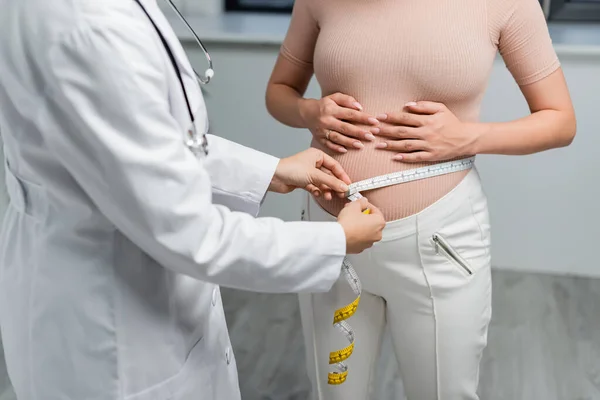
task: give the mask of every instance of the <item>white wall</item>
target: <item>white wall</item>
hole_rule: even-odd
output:
[[[600,192],[600,159],[597,155],[600,144],[600,55],[580,55],[560,54],[577,112],[579,127],[577,139],[570,147],[525,157],[479,156],[477,164],[482,175],[489,198],[493,225],[493,243],[494,263],[495,267],[566,274],[575,274],[600,276],[600,263],[597,256],[600,236],[596,229],[600,224],[600,207],[596,207]],[[229,45],[221,43],[207,43],[215,64],[216,77],[207,88],[207,101],[213,132],[252,147],[280,156],[290,155],[307,147],[309,140],[307,132],[286,127],[273,120],[267,113],[264,106],[264,94],[266,83],[277,54],[277,45]],[[526,115],[528,111],[526,104],[502,61],[498,59],[494,67],[482,114],[483,120],[496,121],[509,120]],[[297,219],[300,207],[300,193],[284,196],[273,195],[268,198],[263,209],[263,215],[275,216],[288,220]],[[205,61],[201,53],[190,46],[188,51],[198,70],[204,70]],[[309,96],[318,96],[318,87],[312,81],[309,91]]]
[[[574,144],[568,148],[525,157],[479,156],[478,164],[489,197],[493,227],[493,243],[494,263],[496,267],[556,273],[600,276],[600,267],[597,255],[600,239],[597,229],[600,224],[600,208],[594,206],[598,203],[600,182],[600,159],[597,155],[600,148],[600,55],[588,55],[560,54],[578,115],[579,131]],[[221,43],[207,43],[215,63],[216,77],[206,89],[206,98],[212,125],[212,132],[266,152],[283,157],[305,149],[310,141],[307,132],[286,127],[273,120],[267,113],[264,106],[264,90],[277,53],[277,45],[233,45]],[[493,71],[482,114],[484,120],[502,121],[526,115],[527,108],[516,86],[499,59]],[[285,196],[271,195],[265,203],[262,214],[291,220],[299,218],[300,192]],[[206,64],[203,55],[192,46],[187,49],[193,62],[201,72]],[[309,96],[318,96],[319,91],[313,81],[309,89]],[[0,188],[0,212],[4,209],[5,195]]]

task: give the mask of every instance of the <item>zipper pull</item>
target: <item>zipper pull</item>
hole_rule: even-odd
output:
[[[439,240],[437,234],[433,234],[435,235],[432,235],[432,241],[433,241],[436,254],[437,255],[439,255]]]

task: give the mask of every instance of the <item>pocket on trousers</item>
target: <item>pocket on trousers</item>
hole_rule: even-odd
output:
[[[487,210],[485,204],[477,217],[473,211],[471,203],[465,202],[464,207],[457,211],[457,214],[448,220],[440,227],[430,234],[429,242],[433,251],[433,258],[447,262],[454,266],[456,270],[468,278],[472,277],[480,269],[490,265],[490,246],[489,223],[487,219]]]
[[[438,233],[434,233],[431,238],[434,244],[435,248],[437,254],[445,256],[448,260],[456,266],[464,273],[469,276],[473,275],[473,268],[469,264],[449,243],[444,236]]]

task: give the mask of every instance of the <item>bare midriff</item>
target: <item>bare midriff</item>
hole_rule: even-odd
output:
[[[460,183],[468,171],[460,171],[416,181],[394,185],[361,193],[374,205],[380,209],[387,221],[391,221],[403,218],[418,213],[444,196]],[[398,171],[418,168],[429,164],[426,163],[403,163],[392,159],[393,153],[387,152],[380,149],[376,149],[374,143],[365,143],[365,148],[359,150],[349,149],[348,153],[342,154],[331,151],[313,139],[311,146],[323,150],[339,162],[350,177],[353,182]],[[345,199],[335,198],[331,200],[325,200],[322,196],[315,199],[324,210],[336,217],[347,202]]]

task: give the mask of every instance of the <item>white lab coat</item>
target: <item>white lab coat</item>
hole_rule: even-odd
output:
[[[272,218],[255,219],[278,159],[210,135],[210,155],[197,161],[183,143],[183,133],[190,123],[179,83],[165,50],[146,16],[133,0],[0,0],[0,119],[7,165],[6,181],[11,200],[2,228],[0,248],[0,323],[9,373],[19,400],[178,400],[201,399],[235,400],[240,398],[236,371],[218,286],[270,292],[327,291],[338,277],[345,250],[344,231],[338,223],[283,222]],[[207,123],[205,105],[184,52],[154,0],[142,1],[176,53],[199,125]]]

